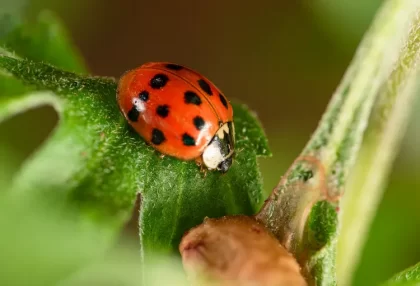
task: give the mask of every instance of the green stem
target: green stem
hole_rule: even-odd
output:
[[[359,258],[360,250],[364,243],[367,231],[379,202],[395,157],[397,155],[402,138],[406,130],[418,88],[417,81],[420,75],[418,68],[420,61],[420,11],[418,10],[411,19],[409,35],[394,69],[388,80],[380,92],[371,118],[365,133],[365,138],[357,159],[355,166],[345,187],[347,193],[342,203],[343,212],[340,219],[342,226],[337,252],[337,273],[341,285],[346,285],[350,283],[350,274],[356,266]]]
[[[317,278],[317,284],[329,283],[336,279],[321,279],[326,268],[331,269],[334,265],[336,233],[328,233],[329,237],[322,250],[312,248],[306,237],[308,233],[306,222],[312,206],[322,199],[329,203],[323,205],[328,208],[336,208],[346,188],[346,197],[353,197],[354,190],[349,186],[349,177],[356,161],[365,152],[365,130],[375,129],[380,135],[371,144],[377,150],[370,150],[372,158],[379,153],[389,159],[381,161],[381,168],[376,170],[375,179],[377,191],[370,192],[371,201],[380,197],[380,188],[397,150],[400,136],[403,132],[407,119],[399,113],[408,114],[409,103],[413,95],[412,79],[418,59],[418,34],[415,28],[418,22],[419,0],[388,0],[384,4],[359,47],[353,60],[340,85],[334,95],[317,129],[298,159],[294,162],[287,173],[273,192],[257,216],[302,263],[308,266],[306,271]],[[398,95],[404,103],[399,103],[396,113],[401,115],[383,114],[382,105],[392,109]],[[353,255],[344,250],[345,254],[337,264],[340,280],[343,275],[341,269],[351,275],[352,269],[342,268],[341,262]],[[367,202],[355,199],[349,201],[345,203],[354,204],[354,209],[365,206]],[[373,118],[380,116],[383,128],[379,130]],[[388,125],[394,126],[401,134],[385,131]],[[330,216],[328,224],[338,224],[337,218]],[[390,138],[386,144],[381,142],[384,137]],[[391,87],[394,95],[386,95]],[[352,247],[353,254],[360,249]],[[321,237],[321,233],[315,233],[315,237]],[[326,231],[321,227],[315,231]],[[341,218],[345,221],[346,211]],[[403,66],[405,71],[399,71]],[[329,255],[325,249],[330,249]],[[346,236],[349,240],[354,238]]]

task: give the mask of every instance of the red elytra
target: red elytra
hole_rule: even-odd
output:
[[[166,62],[151,62],[125,73],[120,79],[117,92],[117,99],[120,109],[131,126],[151,145],[161,153],[184,160],[196,160],[197,164],[202,164],[210,170],[215,169],[225,173],[231,166],[234,153],[234,137],[233,110],[231,104],[216,86],[206,78],[194,71],[186,67]]]

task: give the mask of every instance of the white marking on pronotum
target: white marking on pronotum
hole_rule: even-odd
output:
[[[202,157],[204,164],[210,169],[216,169],[221,162],[233,155],[233,150],[231,150],[229,154],[227,156],[223,156],[219,143],[217,143],[221,141],[212,141],[204,150]],[[215,137],[219,137],[222,141],[224,138],[225,134],[229,134],[230,130],[229,129],[228,123],[226,123],[221,127],[220,127],[215,136]]]
[[[223,159],[225,159],[221,153],[220,147],[216,140],[214,141],[206,147],[204,151],[202,156],[204,164],[209,168],[207,169],[216,169],[219,164],[225,160]]]
[[[216,134],[220,139],[224,139],[225,133],[226,131],[226,134],[229,134],[229,128],[227,123],[226,123],[220,127]]]

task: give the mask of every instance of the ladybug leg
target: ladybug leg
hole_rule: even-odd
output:
[[[200,172],[204,174],[204,177],[206,177],[208,169],[207,171],[207,169],[204,165],[202,159],[200,158],[202,157],[198,158],[195,161],[197,166],[200,167]]]
[[[200,165],[200,172],[204,174],[204,179],[206,177],[208,169],[206,168],[202,165]]]
[[[199,157],[195,159],[195,161],[196,165],[200,167],[201,169],[203,166],[204,165],[202,160],[201,157]]]

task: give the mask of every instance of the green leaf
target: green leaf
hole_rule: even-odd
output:
[[[396,42],[393,52],[388,55],[392,64],[389,72],[377,93],[375,103],[365,131],[362,144],[358,152],[354,166],[345,185],[346,193],[342,202],[343,211],[340,219],[342,224],[337,253],[338,268],[337,273],[341,283],[345,284],[350,283],[352,278],[351,274],[357,265],[362,248],[377,206],[381,198],[394,162],[407,129],[409,121],[420,86],[418,80],[420,73],[420,3],[415,1],[404,3],[390,1],[384,8],[384,22],[393,23],[396,27],[394,36],[401,40],[389,39]],[[393,15],[392,22],[388,16]]]
[[[112,79],[81,76],[60,70],[46,64],[4,56],[0,58],[0,69],[13,75],[17,80],[38,91],[22,95],[8,95],[0,94],[2,119],[22,111],[33,104],[48,103],[55,107],[60,117],[59,123],[49,139],[24,165],[15,178],[12,186],[13,192],[28,194],[34,193],[71,204],[79,210],[82,221],[87,220],[108,225],[116,234],[130,216],[137,194],[141,194],[140,226],[143,251],[154,250],[171,251],[175,249],[183,233],[203,220],[204,216],[217,217],[227,214],[253,214],[260,202],[262,193],[261,176],[258,169],[256,156],[270,155],[264,134],[257,120],[244,105],[234,104],[234,117],[238,152],[233,165],[226,175],[210,171],[205,178],[194,162],[181,161],[171,157],[160,158],[158,152],[148,145],[128,125],[120,112],[115,98],[116,82]]]
[[[0,44],[20,56],[26,58],[36,61],[43,61],[69,71],[80,73],[86,73],[86,67],[79,53],[71,41],[61,22],[52,12],[46,11],[40,13],[35,22],[26,21],[22,22],[10,14],[0,14],[0,22],[2,29],[0,32]]]
[[[418,1],[387,0],[379,11],[371,27],[364,38],[349,68],[334,95],[316,131],[300,155],[292,165],[257,216],[298,259],[308,273],[309,280],[317,285],[335,285],[339,279],[340,285],[348,285],[358,258],[365,234],[381,194],[387,176],[405,130],[416,90],[415,84],[420,60],[420,23],[419,19],[420,7]],[[336,260],[338,231],[341,231],[338,256]]]
[[[0,193],[0,224],[2,228],[2,234],[0,238],[0,268],[3,272],[0,276],[0,285],[16,286],[21,285],[58,285],[62,286],[95,285],[187,285],[180,260],[172,257],[153,257],[148,265],[142,265],[138,253],[138,244],[122,243],[111,252],[103,253],[109,243],[107,239],[107,229],[97,224],[80,224],[77,218],[79,214],[70,208],[59,209],[53,204],[45,204],[42,197],[27,199],[10,196]]]
[[[386,283],[382,284],[383,286],[402,285],[406,286],[413,285],[419,285],[420,283],[420,262],[415,265],[399,273],[394,276],[388,281]]]
[[[266,142],[257,121],[249,113],[246,107],[242,105],[234,105],[237,146],[238,150],[245,149],[237,157],[232,167],[225,176],[214,172],[210,173],[204,178],[203,174],[199,173],[195,164],[188,162],[182,162],[169,158],[161,159],[156,156],[151,156],[145,170],[143,183],[144,187],[140,216],[141,237],[144,246],[150,249],[167,249],[169,244],[176,248],[183,233],[191,227],[201,223],[204,217],[218,217],[228,214],[253,214],[262,199],[261,178],[255,158],[259,155],[265,155],[269,153]]]
[[[305,246],[305,248],[314,249],[320,249],[326,245],[337,230],[337,218],[336,211],[328,202],[324,201],[320,201],[313,206],[311,213],[308,219],[307,225],[308,245]]]
[[[46,104],[54,104],[57,99],[53,97],[51,92],[37,91],[32,87],[26,85],[16,79],[9,74],[0,71],[0,122],[3,121],[12,115],[17,115]],[[2,171],[0,177],[0,189],[6,189],[10,182],[13,175],[19,168],[19,166],[25,155],[15,151],[13,139],[8,139],[9,136],[2,136],[0,151],[0,168]],[[19,128],[19,125],[14,125],[11,121],[1,125],[0,134],[9,134],[15,128]]]
[[[0,262],[2,273],[0,280],[0,285],[51,285],[70,273],[77,270],[80,264],[90,262],[102,251],[100,246],[104,241],[100,228],[81,226],[70,219],[74,214],[67,212],[67,218],[63,218],[63,214],[52,208],[44,205],[37,201],[8,197],[2,193],[0,203],[0,224],[2,228],[2,235],[0,239],[0,251],[2,258]],[[21,262],[26,260],[26,264]],[[51,263],[55,261],[60,263]]]

